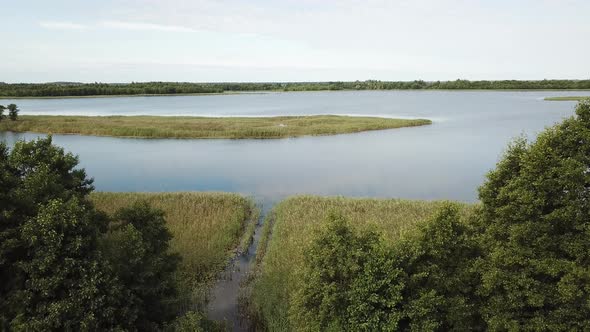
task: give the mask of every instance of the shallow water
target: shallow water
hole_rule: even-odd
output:
[[[509,141],[520,134],[534,135],[545,127],[573,114],[575,102],[552,102],[542,100],[547,96],[574,95],[590,95],[590,91],[545,91],[523,92],[477,91],[344,91],[340,92],[313,92],[191,96],[0,100],[0,104],[16,101],[23,114],[174,115],[257,116],[317,114],[344,114],[428,118],[435,122],[429,126],[320,137],[308,137],[274,140],[215,140],[137,139],[54,135],[54,142],[80,156],[81,164],[94,177],[97,191],[229,191],[254,195],[267,205],[289,195],[306,193],[313,194],[473,201],[477,199],[476,189],[482,182],[487,171],[492,169]],[[16,139],[32,139],[36,134],[0,133],[0,138],[12,143]]]
[[[209,302],[207,306],[207,316],[211,319],[224,322],[229,329],[233,331],[248,331],[250,328],[250,321],[240,306],[239,299],[241,288],[251,272],[255,262],[256,254],[262,231],[262,224],[265,217],[266,213],[262,213],[258,221],[253,236],[252,241],[245,252],[237,254],[219,277],[218,280],[211,290]]]

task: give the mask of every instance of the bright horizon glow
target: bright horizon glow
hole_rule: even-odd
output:
[[[590,79],[590,43],[586,42],[590,32],[587,15],[590,11],[590,2],[582,0],[525,0],[517,2],[505,0],[490,1],[444,0],[395,1],[381,0],[284,0],[280,1],[198,0],[119,0],[90,1],[58,0],[54,1],[24,0],[3,3],[3,50],[0,54],[0,82],[128,82],[137,81],[228,82],[350,81],[361,80],[407,81],[421,79],[427,81],[465,79],[474,80],[527,79]]]

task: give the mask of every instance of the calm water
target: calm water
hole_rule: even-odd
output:
[[[418,199],[450,199],[473,201],[477,199],[476,190],[512,138],[523,133],[532,137],[546,126],[573,114],[575,102],[551,102],[542,100],[547,96],[574,95],[590,95],[590,91],[580,92],[559,91],[511,92],[484,91],[462,92],[434,91],[352,91],[348,92],[318,92],[196,96],[17,100],[0,100],[0,105],[16,101],[24,114],[137,115],[269,116],[274,115],[331,114],[373,115],[391,117],[415,117],[432,119],[435,123],[430,126],[324,137],[309,137],[275,140],[154,140],[54,135],[54,142],[80,156],[81,164],[95,180],[96,189],[107,191],[231,191],[253,195],[269,204],[289,195],[307,193],[311,194],[407,198]],[[31,139],[38,135],[32,134],[0,133],[0,138],[11,143],[20,138]]]

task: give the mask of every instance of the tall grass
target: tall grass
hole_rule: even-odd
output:
[[[185,306],[199,306],[203,305],[210,284],[223,269],[239,247],[248,241],[252,234],[247,232],[257,220],[258,212],[252,201],[237,194],[221,193],[199,193],[195,192],[177,193],[122,193],[96,192],[90,196],[96,207],[108,214],[112,214],[120,208],[128,206],[138,201],[146,201],[152,206],[163,210],[168,228],[173,236],[171,243],[171,250],[180,254],[182,259],[178,275],[178,281],[181,288]]]
[[[356,117],[324,115],[320,116],[294,116],[249,118],[231,117],[223,118],[187,117],[129,116],[21,116],[18,121],[0,121],[0,131],[31,132],[62,134],[75,134],[103,136],[150,138],[220,138],[241,139],[252,138],[259,139],[293,137],[309,135],[330,135],[425,125],[430,124],[431,120],[417,119],[394,119],[371,117]]]
[[[259,246],[257,259],[258,265],[256,275],[253,282],[250,309],[258,321],[270,331],[290,331],[294,325],[289,314],[293,294],[301,287],[304,255],[313,239],[313,235],[326,219],[331,211],[344,215],[350,222],[353,227],[373,229],[381,233],[386,241],[395,241],[414,228],[416,224],[431,217],[443,202],[439,201],[418,201],[387,199],[356,199],[337,197],[296,196],[279,203],[268,216]]]

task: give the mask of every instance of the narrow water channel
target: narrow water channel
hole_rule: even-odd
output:
[[[256,225],[252,241],[245,252],[237,254],[222,273],[211,291],[211,297],[207,307],[207,315],[209,319],[225,322],[230,331],[248,331],[250,326],[248,319],[241,314],[239,304],[239,297],[242,283],[246,280],[255,262],[256,252],[259,242],[261,234],[263,222],[267,211],[261,209],[261,213]]]

